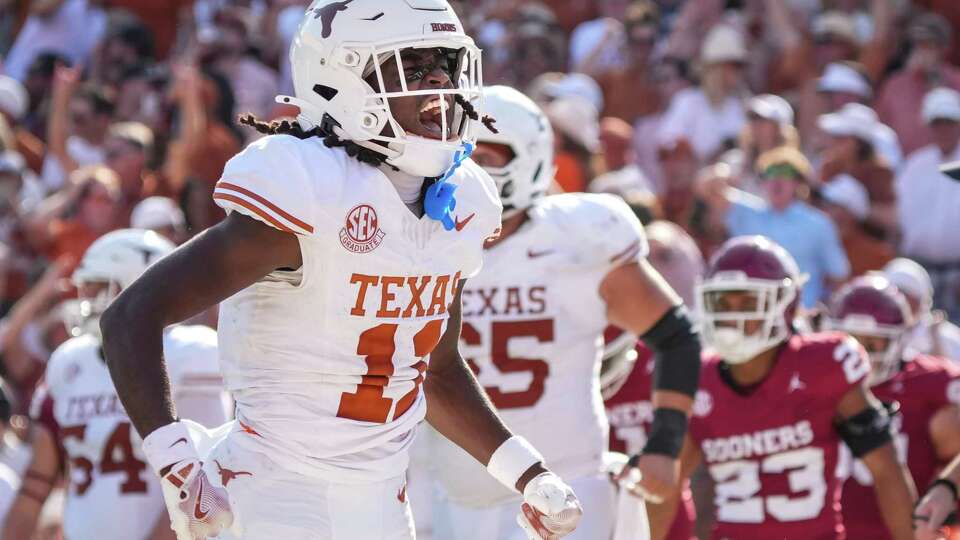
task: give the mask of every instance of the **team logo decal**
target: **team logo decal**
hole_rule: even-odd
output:
[[[351,209],[347,216],[344,227],[340,232],[340,242],[348,250],[355,253],[367,253],[375,249],[382,243],[385,233],[379,227],[379,220],[375,210],[371,205],[362,204]]]
[[[457,32],[457,28],[455,24],[449,23],[431,23],[431,28],[433,32]]]
[[[314,8],[310,10],[314,15],[314,19],[321,19],[322,29],[321,35],[324,39],[329,38],[332,33],[332,26],[334,19],[340,11],[345,11],[350,3],[355,0],[346,0],[339,2],[334,2],[325,6]]]
[[[713,398],[709,393],[703,390],[698,390],[696,393],[694,403],[692,408],[694,415],[702,417],[709,415],[713,407]]]

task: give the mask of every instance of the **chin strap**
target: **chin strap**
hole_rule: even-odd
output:
[[[430,218],[441,222],[445,229],[449,231],[455,229],[455,222],[451,214],[456,206],[455,192],[459,186],[447,181],[461,165],[464,161],[470,157],[474,149],[473,143],[465,142],[462,148],[455,153],[452,165],[442,177],[427,188],[424,200],[424,211]]]

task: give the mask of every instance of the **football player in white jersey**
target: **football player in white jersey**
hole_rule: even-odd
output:
[[[44,384],[35,396],[30,410],[35,426],[32,443],[34,455],[1,537],[12,539],[31,538],[44,504],[62,470],[68,471],[68,484],[63,519],[64,536],[72,540],[97,539],[130,540],[172,538],[159,480],[152,475],[141,447],[141,441],[120,403],[101,351],[98,318],[108,304],[150,265],[174,250],[174,245],[154,232],[127,228],[102,236],[87,250],[72,278],[80,294],[81,319],[73,328],[74,337],[62,344],[52,355],[47,365]],[[220,425],[228,418],[229,400],[222,388],[218,365],[216,335],[211,328],[197,326],[172,326],[162,333],[162,349],[169,368],[174,398],[182,415],[210,426]]]
[[[604,330],[611,323],[640,335],[658,354],[654,430],[639,462],[644,486],[655,495],[674,482],[678,442],[695,387],[700,347],[678,296],[645,259],[648,247],[641,223],[623,200],[615,196],[577,193],[545,196],[553,170],[553,135],[547,118],[530,99],[508,86],[484,88],[485,110],[499,119],[499,133],[481,132],[474,158],[496,181],[505,210],[502,235],[487,242],[484,269],[463,290],[462,352],[509,428],[528,439],[542,452],[551,468],[570,482],[584,506],[584,518],[570,538],[589,540],[609,539],[615,522],[616,494],[602,462],[608,443],[608,425],[600,394],[599,372]],[[522,539],[511,518],[516,495],[489,479],[468,455],[439,435],[429,455],[445,492],[445,500],[433,509],[435,538],[465,540]]]
[[[254,539],[409,540],[414,534],[403,483],[416,425],[424,419],[482,463],[496,480],[524,494],[518,520],[532,539],[556,539],[575,529],[582,510],[572,490],[544,466],[542,457],[525,438],[514,436],[500,421],[459,352],[461,284],[480,270],[484,241],[499,231],[501,207],[494,184],[482,169],[466,157],[482,111],[480,54],[446,0],[315,0],[308,10],[290,50],[296,96],[278,98],[301,109],[297,119],[268,125],[248,117],[245,122],[269,133],[229,161],[213,197],[230,215],[161,261],[122,294],[103,317],[104,350],[122,401],[142,436],[148,460],[161,481],[179,540],[213,537]],[[177,420],[158,340],[162,328],[220,302],[219,337],[225,383],[236,402],[237,422],[207,457],[195,446],[189,422]],[[215,463],[243,476],[220,477]]]

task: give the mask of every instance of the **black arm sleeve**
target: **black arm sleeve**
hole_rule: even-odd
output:
[[[855,457],[859,458],[888,443],[893,440],[892,427],[893,416],[899,411],[899,404],[895,402],[891,404],[887,403],[877,407],[868,407],[855,415],[836,423],[837,432]]]
[[[700,372],[701,354],[700,341],[686,310],[683,306],[674,306],[658,322],[640,338],[652,351],[656,358],[653,382],[654,390],[671,390],[694,397],[698,386]]]

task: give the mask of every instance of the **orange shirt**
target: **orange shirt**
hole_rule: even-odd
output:
[[[555,179],[558,185],[562,188],[564,192],[583,192],[587,184],[587,179],[581,163],[574,155],[567,152],[561,152],[556,155],[555,162],[557,168]]]

